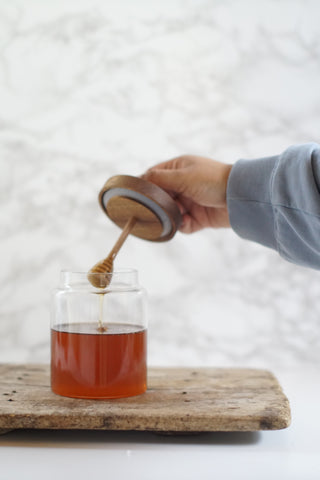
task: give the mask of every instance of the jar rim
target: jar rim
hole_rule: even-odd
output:
[[[77,272],[66,270],[61,270],[60,275],[60,279],[61,285],[68,287],[86,288],[89,287],[99,291],[104,290],[108,290],[116,288],[120,289],[131,288],[138,285],[138,273],[137,269],[129,268],[119,268],[109,273],[92,273],[87,271],[85,272]],[[95,282],[90,281],[89,277],[97,279]]]
[[[127,273],[127,274],[132,273],[138,273],[138,270],[135,268],[118,268],[109,273],[102,273],[105,275],[111,275],[111,276],[116,274]],[[88,275],[89,271],[81,271],[73,270],[63,269],[59,272],[61,272],[61,274],[71,274],[84,275]],[[101,275],[101,273],[91,273],[90,271],[90,275]]]

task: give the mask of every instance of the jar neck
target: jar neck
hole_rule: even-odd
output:
[[[122,289],[132,288],[138,285],[138,274],[137,270],[133,269],[119,269],[110,274],[90,274],[90,276],[93,275],[97,276],[97,280],[96,284],[99,284],[99,278],[101,277],[102,281],[102,285],[105,281],[105,275],[110,276],[110,282],[108,282],[108,287],[103,290],[107,290],[113,288],[124,288]],[[60,282],[62,287],[79,288],[91,288],[97,291],[101,290],[95,287],[89,282],[88,277],[88,272],[78,272],[62,271],[60,275]]]

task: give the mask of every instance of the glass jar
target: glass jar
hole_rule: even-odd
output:
[[[61,272],[61,285],[54,293],[52,305],[51,326],[51,387],[53,392],[60,395],[77,398],[117,398],[137,395],[146,391],[147,326],[146,309],[146,291],[138,285],[138,275],[136,270],[119,270],[112,273],[109,285],[105,288],[94,288],[88,280],[87,273]]]

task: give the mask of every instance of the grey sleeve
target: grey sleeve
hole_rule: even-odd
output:
[[[280,155],[253,160],[240,160],[232,167],[227,186],[227,202],[231,226],[239,236],[277,250],[282,257],[291,262],[320,270],[320,146],[314,143],[290,147]]]

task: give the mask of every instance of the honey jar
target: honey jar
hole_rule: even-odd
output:
[[[52,305],[51,326],[51,386],[54,393],[67,397],[101,399],[127,397],[144,393],[147,387],[147,336],[146,291],[138,283],[138,274],[136,270],[115,270],[106,289],[94,288],[87,278],[87,273],[61,272],[61,286],[54,292]]]

